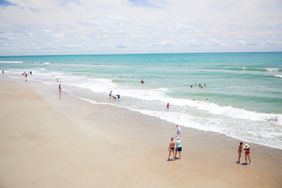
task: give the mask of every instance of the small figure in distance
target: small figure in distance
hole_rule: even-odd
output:
[[[59,82],[58,89],[59,87],[59,92],[63,91],[62,90],[61,82],[60,84]]]
[[[120,99],[120,95],[118,93],[116,96],[117,99]]]
[[[4,74],[4,70],[2,70],[2,74]]]
[[[168,148],[169,154],[168,155],[168,159],[166,160],[170,161],[174,159],[171,159],[171,153],[173,158],[174,158],[174,154],[175,146],[174,138],[172,137],[171,136],[170,142]]]
[[[169,110],[170,106],[170,103],[167,103],[166,108],[167,106],[167,110]]]
[[[238,157],[237,164],[240,164],[240,161],[243,148],[243,142],[240,142],[238,148],[238,152],[237,150],[238,154]]]
[[[179,154],[179,158],[177,159],[181,159],[182,146],[181,141],[179,137],[177,137],[176,142],[176,146],[174,158],[175,160],[178,152]]]
[[[110,91],[109,96],[110,100],[112,97],[112,91]]]
[[[250,153],[250,146],[247,144],[244,145],[245,157],[245,162],[247,165],[249,160],[249,164],[251,164]]]
[[[176,129],[177,127],[176,133],[177,137],[179,137],[180,139],[181,135],[181,129],[178,124],[177,126],[176,124]]]
[[[32,71],[30,70],[29,74],[32,75]]]
[[[144,80],[142,78],[140,81],[141,84],[144,84]]]

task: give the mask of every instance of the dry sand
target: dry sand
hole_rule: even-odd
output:
[[[148,188],[165,187],[241,187],[258,187],[282,188],[282,150],[251,144],[251,155],[253,163],[247,166],[235,164],[237,145],[239,141],[219,134],[186,128],[182,128],[183,142],[183,159],[167,162],[167,148],[170,137],[175,135],[176,130],[174,125],[158,119],[108,105],[94,105],[74,98],[63,92],[60,99],[57,91],[39,85],[35,87],[28,83],[19,84],[14,82],[0,81],[0,188],[51,187],[69,188],[74,187],[144,187]]]

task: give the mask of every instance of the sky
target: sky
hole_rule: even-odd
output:
[[[282,0],[0,0],[0,55],[79,54],[150,53],[179,53],[202,52],[239,52],[262,51],[282,51]]]

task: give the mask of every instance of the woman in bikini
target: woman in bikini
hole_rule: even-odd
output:
[[[168,155],[168,161],[172,160],[170,157],[172,153],[172,158],[174,156],[174,152],[175,146],[174,138],[172,136],[168,147],[169,154]]]
[[[251,164],[250,153],[250,146],[247,144],[246,143],[244,147],[245,155],[245,162],[247,165],[249,160],[249,164]]]

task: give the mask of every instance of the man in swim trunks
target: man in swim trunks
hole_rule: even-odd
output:
[[[168,155],[168,161],[173,160],[169,157],[171,156],[171,153],[174,158],[174,154],[175,144],[174,139],[172,136],[168,147],[169,154]]]
[[[240,164],[240,161],[243,148],[243,142],[240,142],[238,148],[238,159],[237,163]]]
[[[179,159],[181,159],[182,145],[181,141],[179,137],[178,136],[176,142],[176,146],[174,158],[175,160],[178,152],[179,154]]]

